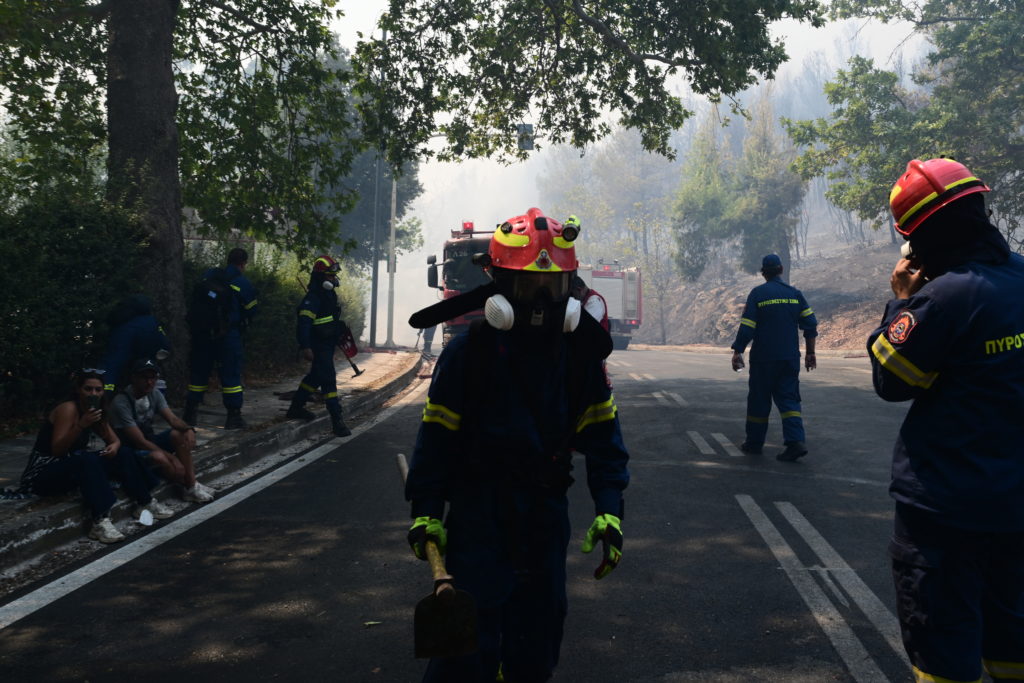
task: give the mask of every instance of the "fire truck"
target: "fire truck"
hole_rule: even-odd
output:
[[[436,254],[427,258],[428,267],[427,276],[428,287],[439,289],[442,293],[442,298],[447,299],[489,283],[490,279],[481,266],[474,262],[474,255],[487,253],[493,230],[487,231],[476,230],[472,221],[463,221],[460,229],[451,231],[450,238],[444,241],[441,264],[437,262]],[[452,337],[466,330],[473,321],[483,317],[483,310],[479,309],[442,323],[442,339],[445,346]]]
[[[626,349],[633,333],[642,323],[642,297],[641,274],[639,268],[622,266],[617,259],[607,263],[601,258],[596,265],[579,265],[578,274],[588,287],[598,292],[606,300],[610,331],[614,349],[622,350]]]

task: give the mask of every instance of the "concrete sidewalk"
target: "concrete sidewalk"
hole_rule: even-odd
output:
[[[318,416],[312,422],[288,420],[283,416],[290,403],[278,394],[295,391],[300,377],[278,383],[246,389],[243,416],[249,425],[244,430],[223,430],[226,413],[219,394],[209,393],[200,409],[197,430],[197,446],[194,456],[197,478],[204,483],[216,485],[216,479],[300,441],[334,438],[330,430],[330,422],[323,404],[311,402],[306,405]],[[64,497],[50,498],[33,497],[23,500],[0,500],[0,574],[19,564],[34,560],[60,545],[85,538],[89,523],[79,495],[70,494]],[[361,416],[370,413],[422,374],[424,358],[419,351],[400,349],[358,354],[353,360],[363,373],[356,377],[342,355],[337,359],[339,396],[346,421],[351,426]],[[35,439],[35,433],[21,437],[0,441],[0,488],[16,488]],[[129,516],[130,502],[121,499],[110,513],[118,527]],[[164,484],[154,492],[155,497],[164,500],[179,498],[176,487]],[[86,541],[101,548],[98,542]],[[185,510],[197,504],[188,503]]]

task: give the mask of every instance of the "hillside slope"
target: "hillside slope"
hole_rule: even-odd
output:
[[[784,278],[803,292],[819,321],[819,349],[863,351],[867,335],[879,324],[885,303],[892,297],[888,279],[899,256],[896,246],[885,244],[872,246],[858,245],[836,249],[829,255],[804,258]],[[702,280],[684,285],[671,298],[666,317],[666,344],[709,344],[727,347],[734,339],[745,300],[751,288],[765,281],[761,276],[738,273],[731,281],[713,283]],[[660,323],[656,303],[648,299],[645,303],[644,323],[633,339],[638,343],[661,344]]]

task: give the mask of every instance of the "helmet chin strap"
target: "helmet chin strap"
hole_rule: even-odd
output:
[[[485,320],[493,327],[500,330],[511,330],[515,323],[515,309],[506,297],[501,294],[495,294],[487,299],[484,306]],[[570,297],[566,303],[562,325],[562,331],[567,333],[574,331],[579,324],[582,312],[582,305],[579,300]],[[544,315],[547,311],[543,308],[533,309],[530,315],[530,327],[539,327],[544,325]]]

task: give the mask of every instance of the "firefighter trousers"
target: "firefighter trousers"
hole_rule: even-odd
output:
[[[786,444],[806,441],[802,418],[799,385],[799,359],[792,360],[751,361],[749,365],[750,370],[746,422],[746,443],[754,447],[761,447],[765,441],[773,400],[779,411],[782,422],[784,440]]]

